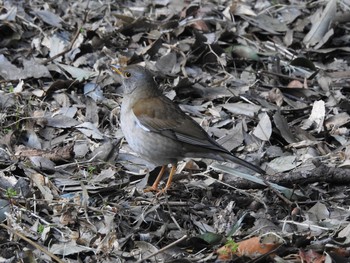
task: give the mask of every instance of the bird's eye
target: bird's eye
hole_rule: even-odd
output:
[[[125,73],[124,71],[124,76],[127,78],[131,77],[131,73],[126,71]]]

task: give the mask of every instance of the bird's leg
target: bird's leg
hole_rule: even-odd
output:
[[[164,165],[163,165],[157,177],[152,186],[145,189],[144,192],[158,191],[158,186],[164,174],[166,166]]]
[[[170,186],[172,182],[173,178],[173,177],[175,174],[177,169],[177,165],[176,164],[172,164],[171,170],[169,176],[169,177],[166,184],[165,188],[160,191],[162,192],[166,192]]]

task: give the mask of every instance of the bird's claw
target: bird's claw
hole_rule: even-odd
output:
[[[145,194],[147,192],[155,192],[156,196],[158,197],[166,193],[168,189],[167,188],[159,189],[157,187],[151,186],[149,187],[148,187],[145,189],[144,190]]]
[[[151,186],[149,188],[148,186],[145,190],[144,188],[144,192],[159,192],[160,191],[157,187]]]

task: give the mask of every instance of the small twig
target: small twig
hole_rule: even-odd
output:
[[[285,197],[277,190],[264,178],[262,178],[263,181],[270,190],[274,193],[283,201],[288,205],[291,206],[293,205],[293,202],[289,200]]]
[[[22,239],[31,245],[38,249],[42,252],[50,257],[54,260],[60,263],[66,263],[56,256],[40,245],[31,240],[23,235],[17,231],[4,224],[0,224],[0,226],[6,229],[12,233],[16,235],[20,238]]]
[[[291,52],[284,47],[273,42],[269,41],[267,41],[265,45],[266,48],[273,51],[280,51],[282,51],[278,53],[283,56],[289,60],[290,60],[297,56]]]
[[[137,261],[136,263],[140,263],[150,258],[155,256],[160,253],[161,253],[170,248],[181,242],[188,237],[186,236],[188,235],[184,235],[184,236],[172,243],[166,246],[161,249],[160,249],[156,252],[144,258]]]
[[[169,215],[171,219],[172,219],[174,223],[181,232],[182,229],[177,221],[173,215],[171,207],[169,203],[168,204],[169,199],[168,201],[168,196],[164,197],[166,198],[165,204],[168,208]]]
[[[27,120],[38,120],[42,118],[43,117],[23,117],[21,118],[16,121],[9,124],[5,126],[2,127],[4,128],[8,128],[22,121]],[[7,117],[12,117],[12,115],[7,115]]]
[[[223,23],[227,23],[228,21],[221,19],[219,19],[215,17],[203,17],[193,18],[193,16],[191,16],[184,19],[179,22],[179,27],[183,26],[187,26],[193,23],[195,23],[199,21],[214,21]]]
[[[217,59],[217,61],[220,65],[221,66],[223,71],[225,72],[225,67],[222,62],[221,60],[222,60],[219,55],[215,53],[210,44],[207,44],[208,47],[213,54],[214,54]]]
[[[212,258],[214,254],[214,252],[212,252],[209,254],[204,258],[200,259],[197,261],[195,261],[199,263],[206,262],[210,262],[210,260],[214,260]]]
[[[305,80],[301,78],[295,77],[290,76],[286,75],[273,72],[271,72],[263,70],[264,71],[260,71],[259,73],[264,74],[276,76],[282,78],[291,80],[295,80],[299,81],[303,83]],[[306,81],[310,82],[312,81],[308,80]]]
[[[302,226],[306,228],[310,228],[311,227],[316,228],[321,230],[332,231],[333,229],[331,228],[319,226],[314,224],[300,223],[295,221],[289,220],[279,220],[280,222],[284,224],[284,225],[288,223],[289,224],[293,224],[298,226]]]

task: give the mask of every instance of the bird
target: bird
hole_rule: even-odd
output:
[[[246,167],[260,174],[266,174],[263,169],[236,156],[219,144],[194,120],[188,115],[175,103],[165,96],[155,81],[151,71],[142,66],[134,64],[126,67],[122,67],[113,63],[110,67],[113,72],[117,74],[123,88],[123,96],[121,104],[120,117],[120,123],[123,134],[131,149],[142,158],[162,168],[152,186],[144,191],[166,192],[172,183],[173,177],[176,171],[178,162],[186,158],[204,158],[213,159],[219,161],[230,161]],[[166,168],[170,163],[171,168],[167,182],[163,189],[159,191],[158,186],[165,172]]]

